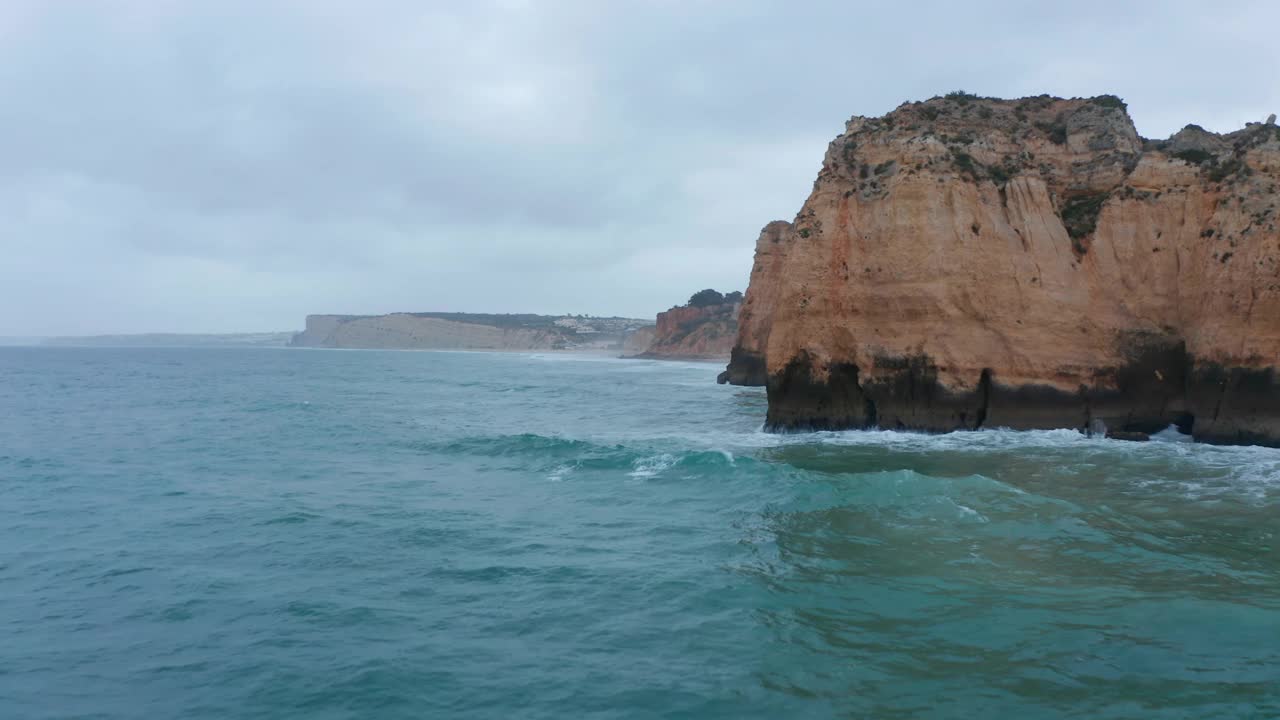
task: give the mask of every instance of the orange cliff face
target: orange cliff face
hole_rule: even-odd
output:
[[[674,307],[657,315],[653,341],[639,357],[666,359],[698,359],[721,360],[729,357],[738,334],[737,321],[740,303],[726,302],[700,307],[690,305]]]
[[[757,241],[749,289],[745,296],[739,313],[737,338],[731,350],[731,358],[728,368],[718,377],[718,382],[739,385],[766,385],[767,375],[764,355],[781,284],[770,279],[780,276],[781,268],[794,226],[786,221],[773,221],[763,228]]]
[[[1143,140],[1117,98],[995,100],[957,94],[902,106],[883,118],[854,118],[830,146],[812,193],[793,224],[773,222],[761,233],[727,381],[768,386],[768,425],[774,429],[880,427],[942,431],[978,427],[1110,429],[1149,432],[1174,424],[1209,442],[1280,444],[1280,131],[1270,122],[1220,136],[1190,125],[1165,142]]]

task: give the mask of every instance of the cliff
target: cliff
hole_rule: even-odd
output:
[[[636,356],[646,352],[652,345],[655,338],[655,328],[651,326],[637,329],[626,336],[623,343],[622,353],[624,357]]]
[[[377,316],[311,315],[306,318],[306,329],[294,336],[290,344],[296,347],[395,349],[437,349],[521,351],[538,350],[620,350],[629,336],[646,325],[646,321],[623,318],[595,318],[575,316],[495,315],[456,313],[397,313]]]
[[[794,225],[784,221],[773,221],[763,228],[757,240],[748,290],[739,313],[737,337],[731,351],[731,358],[727,370],[719,376],[718,382],[739,385],[765,385],[767,381],[767,369],[764,359],[774,312],[776,308],[778,292],[782,284],[776,281],[783,271],[781,264],[787,255],[782,251],[787,246],[784,242],[794,230]]]
[[[729,357],[738,334],[738,316],[741,304],[733,300],[704,306],[687,305],[674,307],[657,315],[652,342],[638,357],[665,359],[695,359],[722,360]]]
[[[1139,137],[1122,101],[1112,96],[1066,100],[1047,96],[1004,101],[957,93],[903,106],[881,118],[854,117],[830,145],[812,192],[793,223],[771,223],[761,234],[727,381],[767,384],[769,427],[776,429],[882,427],[942,431],[979,427],[1107,429],[1150,432],[1174,423],[1204,442],[1280,444],[1280,230],[1280,133],[1272,120],[1221,136],[1191,125],[1160,143]]]

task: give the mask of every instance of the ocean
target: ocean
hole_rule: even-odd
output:
[[[572,355],[257,349],[0,348],[0,718],[1280,718],[1280,450],[1195,445],[1168,431],[1149,444],[1090,439],[1075,432],[988,431],[935,435],[877,431],[781,435],[763,433],[764,390],[715,385],[719,366]]]

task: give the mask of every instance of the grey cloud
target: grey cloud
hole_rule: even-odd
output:
[[[30,0],[0,7],[0,252],[0,334],[297,328],[306,312],[375,312],[418,309],[652,314],[701,287],[744,288],[756,232],[767,220],[791,217],[809,190],[826,144],[851,114],[882,114],[902,102],[961,88],[984,94],[1122,95],[1144,134],[1163,137],[1189,121],[1225,131],[1280,109],[1280,52],[1270,37],[1280,15],[1271,3],[946,3],[616,2],[408,2],[47,3]]]

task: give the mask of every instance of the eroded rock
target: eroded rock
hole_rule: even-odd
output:
[[[880,427],[932,430],[984,427],[1088,429],[1096,418],[1114,431],[1152,433],[1176,423],[1204,442],[1280,444],[1280,231],[1280,132],[1261,123],[1221,136],[1190,125],[1166,141],[1140,139],[1119,98],[997,100],[954,94],[902,106],[882,118],[853,118],[829,147],[813,191],[793,223],[771,222],[760,235],[727,382],[768,385],[768,425],[774,429]]]

